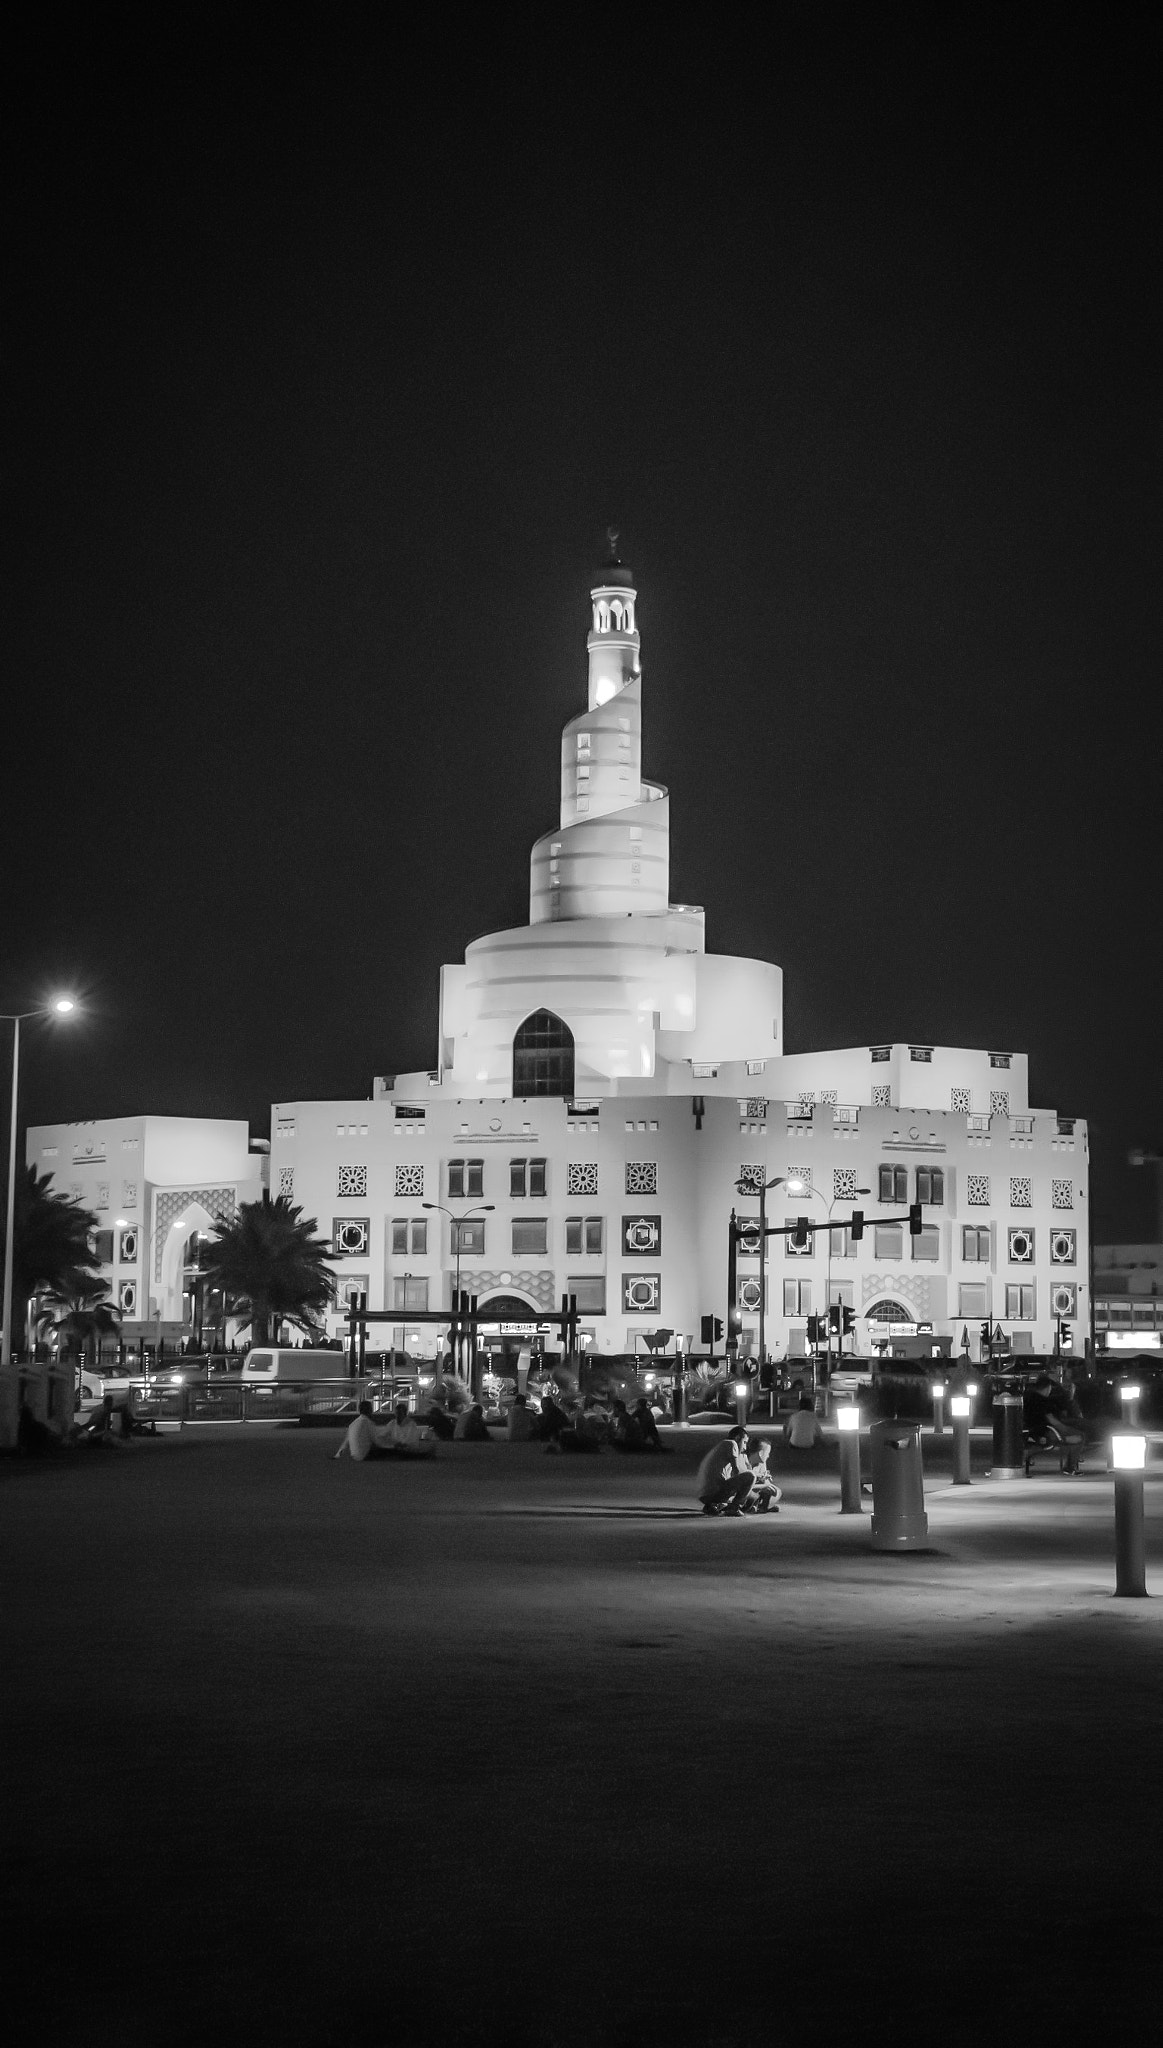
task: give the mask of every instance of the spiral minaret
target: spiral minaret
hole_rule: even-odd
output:
[[[642,679],[636,588],[611,529],[609,551],[591,591],[587,707],[564,727],[561,746],[559,823],[536,841],[531,854],[529,925],[480,938],[468,947],[464,965],[442,970],[440,1067],[429,1083],[468,1096],[520,1094],[529,1086],[530,1064],[515,1059],[515,1041],[549,1037],[568,1049],[558,1071],[572,1073],[572,1094],[603,1094],[646,1082],[675,1092],[691,1085],[693,1064],[753,1063],[781,1051],[782,976],[768,963],[705,955],[702,908],[669,902],[669,800],[664,787],[641,776]]]

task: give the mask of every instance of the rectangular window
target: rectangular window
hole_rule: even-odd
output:
[[[547,1251],[547,1220],[543,1217],[518,1218],[512,1221],[512,1252],[514,1257],[525,1256],[536,1257],[545,1255]]]
[[[916,1171],[916,1200],[927,1205],[943,1205],[944,1195],[944,1174],[941,1168],[922,1168],[918,1167]]]
[[[102,1265],[111,1265],[113,1260],[113,1229],[99,1229],[93,1233],[92,1240],[95,1256]]]
[[[831,1248],[833,1258],[848,1259],[857,1257],[857,1246],[853,1243],[850,1227],[833,1227],[831,1231]]]
[[[811,1280],[785,1280],[783,1288],[784,1304],[784,1314],[790,1316],[805,1316],[811,1313]]]
[[[527,1196],[544,1198],[546,1194],[547,1161],[543,1158],[512,1158],[510,1162],[510,1195],[514,1200]]]
[[[878,1198],[883,1204],[907,1204],[907,1171],[906,1167],[882,1164],[878,1169]]]
[[[529,1194],[531,1198],[545,1198],[547,1190],[547,1160],[542,1158],[531,1158],[529,1162]]]
[[[854,1308],[854,1283],[850,1281],[838,1280],[833,1280],[830,1285],[829,1294],[829,1305],[841,1304],[850,1308]]]
[[[964,1261],[988,1263],[991,1256],[990,1229],[973,1226],[965,1226],[962,1230],[962,1256]]]
[[[461,1255],[481,1256],[485,1248],[485,1218],[468,1219],[452,1224],[450,1236],[452,1255],[456,1256],[458,1232]]]
[[[576,1297],[576,1303],[579,1314],[606,1315],[606,1281],[604,1275],[570,1275],[567,1279],[567,1291]]]
[[[597,1217],[576,1217],[566,1218],[566,1256],[597,1255],[603,1251],[604,1239],[604,1219]]]
[[[1033,1320],[1036,1314],[1035,1303],[1035,1285],[1031,1282],[1030,1283],[1007,1284],[1005,1289],[1006,1303],[1005,1313],[1008,1320]]]
[[[395,1310],[414,1313],[428,1310],[428,1279],[409,1276],[399,1276],[392,1279],[393,1297],[392,1305]]]
[[[899,1260],[902,1256],[902,1226],[898,1224],[876,1224],[874,1228],[874,1253],[877,1260]]]
[[[391,1226],[391,1247],[393,1256],[407,1255],[409,1247],[409,1223],[407,1219],[393,1219]]]
[[[448,1182],[447,1191],[450,1198],[461,1199],[465,1196],[465,1163],[463,1159],[450,1159],[448,1166]]]
[[[406,1219],[396,1218],[391,1221],[391,1245],[393,1256],[427,1255],[427,1219]]]
[[[958,1296],[958,1317],[968,1320],[984,1317],[989,1311],[988,1296],[988,1284],[976,1282],[971,1283],[963,1282],[959,1285]]]
[[[527,1162],[525,1158],[511,1158],[510,1163],[510,1198],[524,1198],[527,1188]]]
[[[466,1195],[470,1198],[483,1196],[483,1159],[469,1159],[466,1163]]]
[[[410,1248],[413,1255],[427,1255],[427,1244],[428,1222],[426,1218],[410,1220]]]
[[[936,1262],[940,1255],[940,1232],[938,1226],[925,1226],[922,1230],[912,1241],[912,1255],[914,1260]]]

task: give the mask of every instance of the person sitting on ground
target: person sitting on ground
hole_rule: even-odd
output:
[[[558,1442],[562,1432],[568,1427],[569,1419],[564,1409],[555,1398],[552,1390],[547,1387],[542,1394],[540,1415],[538,1419],[538,1436],[547,1442]]]
[[[784,1425],[784,1440],[792,1449],[807,1450],[811,1449],[823,1440],[823,1433],[815,1411],[813,1397],[805,1393],[800,1398],[796,1409]]]
[[[606,1428],[605,1423],[592,1397],[586,1397],[580,1409],[575,1412],[572,1425],[563,1430],[557,1440],[561,1451],[570,1453],[597,1454],[606,1440]]]
[[[747,1455],[753,1474],[753,1487],[746,1503],[746,1512],[778,1512],[782,1493],[776,1484],[769,1468],[771,1445],[768,1439],[753,1437],[750,1442]]]
[[[511,1442],[530,1441],[536,1435],[536,1418],[529,1409],[526,1395],[518,1393],[510,1406],[506,1421],[506,1439]]]
[[[740,1424],[728,1431],[727,1438],[716,1443],[705,1455],[698,1469],[697,1492],[704,1514],[738,1516],[754,1485],[754,1474],[746,1456],[749,1440],[746,1429]]]
[[[455,1434],[455,1423],[453,1418],[441,1403],[434,1400],[425,1411],[422,1419],[424,1426],[431,1430],[435,1437],[443,1441],[452,1440]]]
[[[101,1404],[85,1422],[76,1426],[74,1434],[77,1444],[98,1445],[105,1448],[112,1448],[115,1442],[113,1431],[113,1396],[107,1392],[102,1398]]]
[[[481,1442],[489,1443],[492,1441],[484,1419],[483,1406],[475,1401],[458,1416],[454,1429],[454,1438],[458,1441]]]
[[[625,1453],[641,1453],[645,1448],[643,1434],[636,1418],[630,1414],[624,1400],[617,1398],[613,1401],[610,1428],[610,1442],[615,1450]]]
[[[396,1403],[393,1417],[377,1434],[377,1441],[386,1456],[401,1459],[426,1458],[435,1455],[435,1445],[429,1441],[427,1431],[422,1429],[410,1413],[406,1401],[400,1400]]]
[[[358,1462],[385,1457],[387,1453],[380,1444],[374,1422],[374,1413],[371,1403],[365,1399],[359,1402],[356,1416],[348,1427],[343,1440],[334,1455],[335,1460],[346,1456]]]
[[[653,1411],[645,1397],[639,1397],[631,1411],[631,1418],[637,1425],[642,1437],[644,1450],[668,1455],[671,1447],[662,1443]]]

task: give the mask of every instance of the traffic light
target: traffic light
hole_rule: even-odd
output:
[[[1073,1333],[1070,1325],[1066,1320],[1060,1319],[1058,1324],[1059,1344],[1062,1350],[1072,1349],[1073,1343]]]
[[[991,1345],[991,1322],[987,1320],[981,1324],[980,1339],[983,1352],[988,1352]]]
[[[807,1216],[797,1216],[794,1230],[791,1241],[796,1248],[802,1249],[807,1246],[810,1220]]]
[[[840,1303],[831,1303],[828,1309],[828,1329],[830,1333],[839,1333],[841,1329],[841,1322]]]
[[[713,1343],[721,1341],[723,1337],[723,1324],[721,1318],[713,1317],[712,1340]]]
[[[808,1315],[807,1320],[807,1341],[814,1346],[820,1342],[822,1335],[821,1325],[823,1319],[817,1315]]]
[[[920,1235],[923,1229],[922,1204],[915,1201],[909,1208],[909,1225],[910,1235],[915,1238]]]
[[[846,1337],[854,1333],[856,1317],[854,1308],[842,1304],[842,1337]]]
[[[849,1227],[851,1243],[856,1243],[862,1240],[864,1229],[864,1212],[859,1210],[853,1210]]]
[[[714,1323],[715,1319],[709,1315],[702,1315],[700,1325],[700,1341],[704,1347],[710,1347],[713,1342]]]

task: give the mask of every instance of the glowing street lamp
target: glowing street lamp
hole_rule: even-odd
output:
[[[835,1416],[839,1437],[841,1496],[841,1514],[861,1513],[860,1428],[860,1411],[857,1405],[845,1404],[837,1407]]]
[[[953,1484],[958,1485],[970,1485],[970,1450],[969,1427],[972,1402],[968,1392],[961,1395],[954,1395],[951,1400],[954,1459]]]
[[[1141,1434],[1116,1432],[1111,1439],[1111,1461],[1114,1477],[1116,1572],[1116,1597],[1146,1597],[1145,1567],[1144,1469],[1146,1458],[1147,1439]]]
[[[942,1434],[944,1430],[946,1385],[945,1381],[937,1379],[932,1384],[933,1416],[933,1428],[934,1434]]]
[[[737,1420],[738,1425],[742,1426],[746,1422],[749,1403],[750,1386],[746,1379],[739,1379],[734,1382],[734,1391],[736,1400]]]
[[[20,1032],[20,1024],[40,1017],[65,1016],[77,1009],[75,998],[62,993],[43,1006],[26,1013],[1,1015],[0,1021],[11,1021],[14,1027],[13,1036],[10,1137],[2,1321],[0,1325],[0,1364],[6,1367],[12,1363],[11,1330],[14,1263],[14,1224],[15,1220]]]

